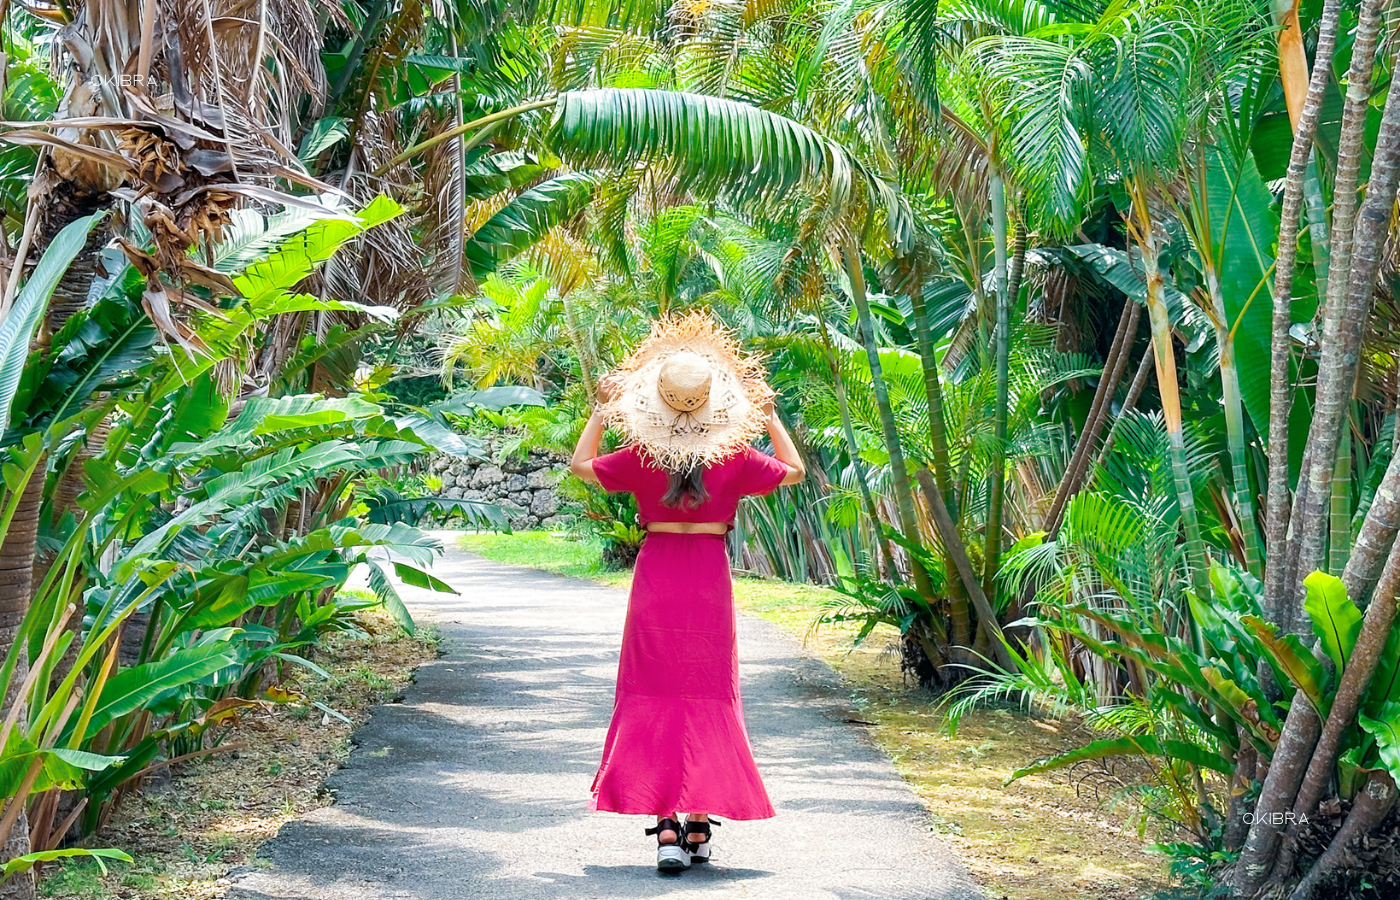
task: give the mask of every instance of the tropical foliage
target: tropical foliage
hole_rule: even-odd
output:
[[[75,831],[93,828],[153,764],[194,751],[243,704],[264,702],[278,666],[305,665],[317,635],[348,620],[334,589],[361,567],[384,606],[410,626],[388,575],[428,587],[431,546],[410,524],[428,505],[395,479],[424,448],[471,454],[474,428],[504,428],[516,444],[569,448],[599,378],[656,315],[706,307],[764,354],[814,483],[746,506],[731,540],[735,563],[754,572],[833,584],[842,598],[822,618],[898,628],[905,667],[959,710],[997,698],[1084,720],[1103,738],[1017,774],[1114,757],[1146,766],[1139,798],[1178,856],[1204,861],[1199,877],[1241,897],[1395,890],[1395,811],[1400,497],[1394,212],[1400,153],[1391,9],[1377,2],[918,0],[630,3],[276,2],[254,17],[219,6],[23,0],[6,18],[3,150],[7,273],[0,301],[0,413],[8,416],[0,513],[0,626],[8,646],[3,761],[12,775],[0,826],[16,874]],[[642,538],[628,505],[575,487],[583,521],[624,565]],[[469,397],[409,389],[435,373]],[[468,517],[492,522],[492,510],[456,500]],[[20,873],[3,890],[33,891]]]

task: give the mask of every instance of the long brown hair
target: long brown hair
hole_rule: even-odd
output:
[[[667,470],[668,480],[668,489],[661,499],[661,505],[673,508],[695,509],[707,502],[709,497],[703,478],[704,466],[696,466],[686,470]]]

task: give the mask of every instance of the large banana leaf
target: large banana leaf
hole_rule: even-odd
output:
[[[107,874],[103,859],[110,859],[132,864],[133,860],[130,855],[120,850],[109,848],[66,848],[29,853],[12,858],[0,868],[0,880],[29,870],[39,863],[68,858],[84,857],[93,859],[103,874]]]
[[[560,93],[548,138],[560,154],[579,167],[624,166],[646,161],[699,195],[724,196],[741,205],[772,207],[792,204],[792,190],[802,185],[822,197],[829,215],[856,215],[868,227],[881,212],[890,240],[905,247],[912,237],[912,213],[897,190],[873,173],[844,146],[789,118],[753,106],[713,96],[650,89],[606,89]]]
[[[49,245],[0,323],[0,433],[9,427],[12,417],[12,407],[29,355],[29,347],[38,323],[57,284],[74,259],[86,244],[89,233],[101,218],[100,213],[73,221],[63,228]]]
[[[1271,344],[1273,246],[1277,238],[1278,221],[1273,209],[1273,198],[1259,173],[1252,154],[1246,149],[1238,155],[1212,144],[1206,151],[1206,194],[1211,238],[1227,321],[1225,326],[1233,335],[1242,403],[1260,435],[1268,433]]]
[[[88,725],[88,733],[95,733],[112,720],[147,705],[165,691],[190,683],[228,666],[236,661],[227,644],[215,643],[180,650],[167,657],[122,670],[108,680],[103,689]]]
[[[53,788],[74,789],[80,787],[87,777],[86,773],[101,771],[121,761],[121,757],[105,756],[75,749],[37,746],[28,738],[16,731],[9,740],[0,761],[0,795],[14,797],[35,760],[41,763],[36,779],[29,789],[35,794]]]
[[[515,385],[498,385],[479,390],[460,391],[428,407],[429,412],[435,414],[446,412],[465,414],[476,407],[491,410],[501,410],[511,406],[546,406],[545,396],[531,387]]]

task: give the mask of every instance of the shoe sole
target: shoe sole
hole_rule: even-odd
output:
[[[658,852],[657,869],[662,872],[671,873],[678,873],[689,867],[690,861],[689,856],[682,849],[675,845],[669,845]],[[668,850],[672,852],[664,852]]]

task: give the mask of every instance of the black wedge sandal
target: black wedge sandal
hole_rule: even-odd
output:
[[[659,820],[655,827],[646,829],[646,835],[656,835],[658,841],[657,860],[657,869],[663,872],[680,872],[691,865],[691,856],[684,844],[684,834],[681,823],[670,817]],[[660,835],[666,831],[676,832],[677,840],[673,843],[662,843]]]
[[[683,833],[682,841],[691,861],[695,863],[704,863],[710,860],[712,846],[711,837],[712,831],[711,826],[719,827],[723,823],[711,818],[705,821],[687,821]],[[696,842],[690,838],[692,834],[704,836],[702,840]]]

